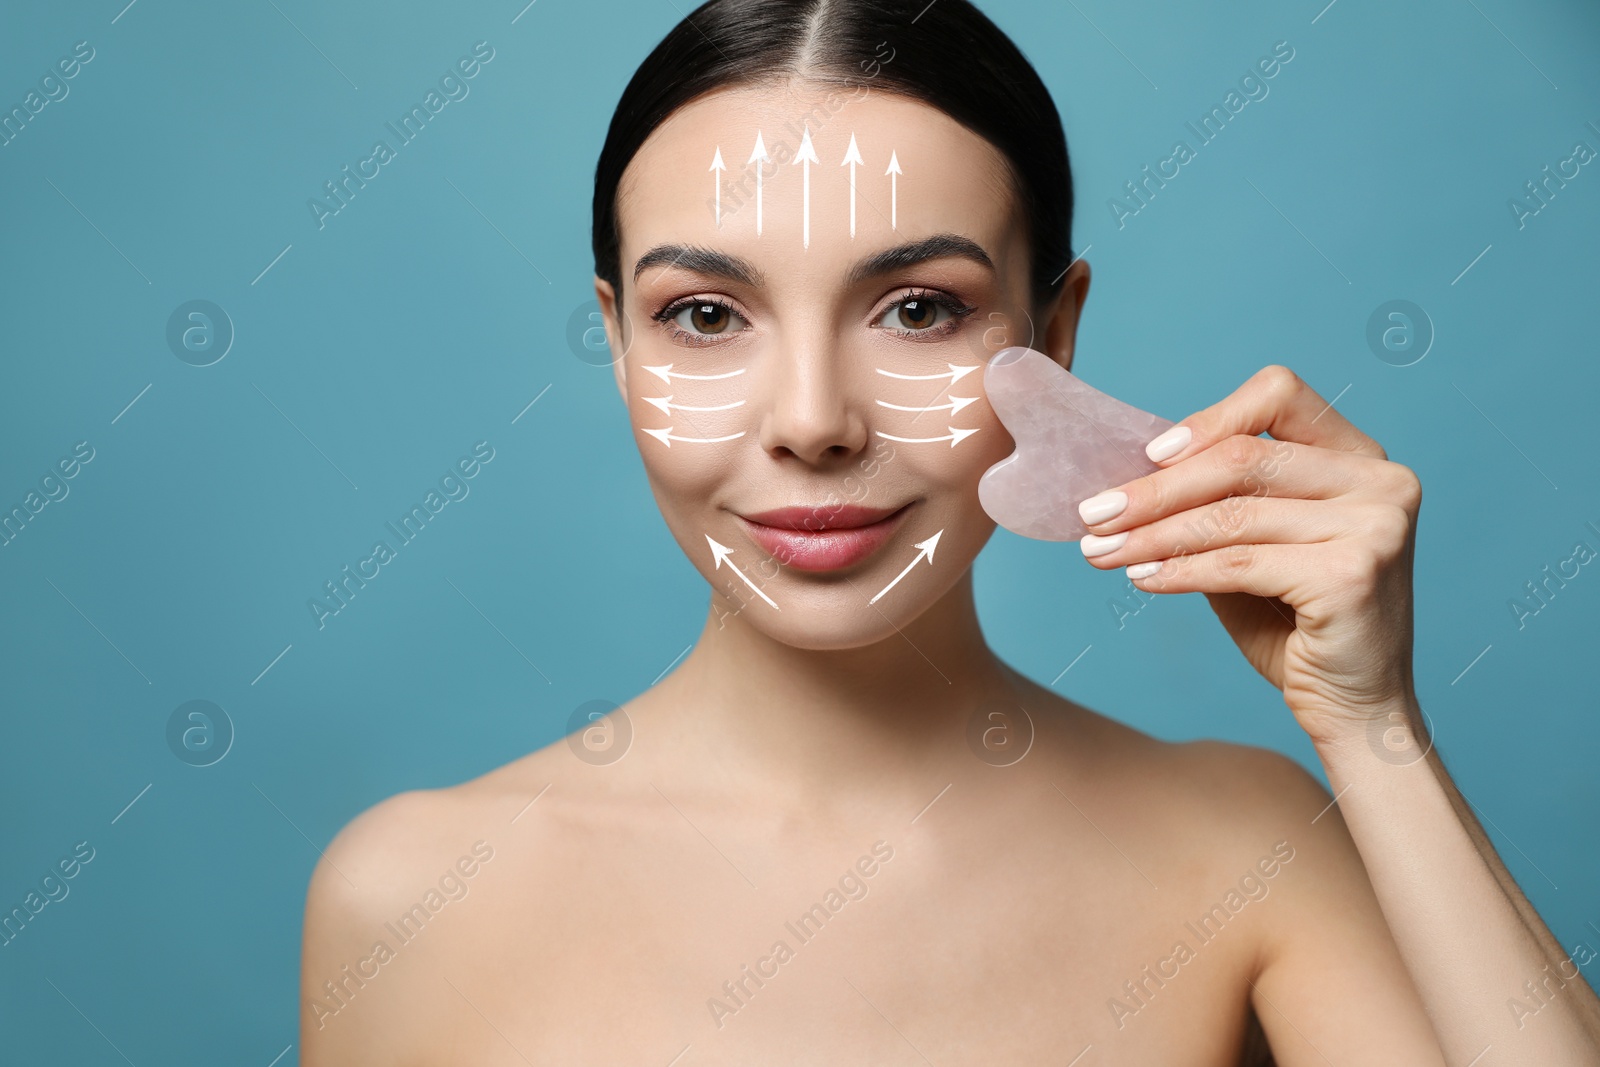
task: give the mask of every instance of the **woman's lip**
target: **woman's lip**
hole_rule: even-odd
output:
[[[880,521],[898,512],[903,508],[868,508],[851,504],[832,504],[828,505],[797,505],[741,516],[752,522],[774,528],[808,532],[816,532],[864,527]]]
[[[897,529],[910,505],[890,511],[849,506],[825,512],[831,520],[820,529],[801,525],[808,517],[814,524],[819,510],[808,508],[785,508],[751,517],[740,516],[752,540],[781,564],[803,571],[822,572],[843,569],[864,560],[880,548]],[[861,522],[862,517],[875,517],[876,521]],[[789,526],[775,525],[771,522],[794,523]]]

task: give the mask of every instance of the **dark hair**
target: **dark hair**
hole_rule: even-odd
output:
[[[1008,161],[1029,233],[1031,294],[1036,309],[1058,293],[1060,280],[1071,260],[1072,182],[1065,135],[1052,97],[1025,56],[991,20],[966,0],[708,0],[677,24],[640,65],[618,101],[596,168],[592,239],[596,274],[622,293],[616,199],[622,173],[649,135],[676,109],[711,91],[793,76],[844,88],[875,87],[928,103],[993,144]]]

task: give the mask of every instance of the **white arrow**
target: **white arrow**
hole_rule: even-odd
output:
[[[960,397],[950,396],[951,403],[922,407],[898,405],[880,400],[876,402],[881,406],[899,411],[916,412],[926,412],[948,410],[953,414],[959,413],[963,408],[977,401],[978,397]]]
[[[721,405],[707,406],[679,405],[670,403],[673,396],[669,395],[665,397],[641,397],[644,401],[653,405],[658,408],[665,414],[670,414],[671,410],[702,412],[712,412],[726,410],[742,405],[745,401],[740,400]]]
[[[950,377],[952,385],[966,375],[978,369],[979,365],[958,366],[953,364],[947,364],[950,371],[932,374],[912,375],[904,374],[878,369],[879,374],[889,377],[904,380],[931,380]]]
[[[715,563],[714,569],[719,569],[725,561],[729,567],[740,579],[773,608],[777,610],[779,606],[737,568],[728,558],[731,554],[731,550],[715,541],[709,536],[705,536],[713,552]]]
[[[716,173],[714,177],[715,195],[715,216],[716,224],[720,229],[720,191],[722,182],[720,173]],[[715,150],[714,159],[709,169],[713,172],[723,172],[726,168],[720,150],[720,145]]]
[[[744,373],[744,368],[718,374],[702,375],[671,371],[673,364],[658,366],[647,365],[642,368],[651,372],[670,384],[670,379],[675,378],[689,380],[718,380],[732,377]]]
[[[902,172],[897,159],[897,153],[892,152],[890,162],[886,174],[891,175],[891,228],[897,230],[897,177]]]
[[[727,436],[711,438],[699,438],[674,435],[670,431],[674,428],[670,426],[664,429],[641,428],[644,432],[653,436],[670,448],[672,441],[695,443],[719,443],[729,441],[744,436],[744,431]]]
[[[874,604],[892,589],[920,562],[925,558],[931,566],[933,561],[935,549],[943,531],[941,530],[924,541],[914,545],[920,552],[899,575],[869,601],[869,605]]]
[[[947,427],[951,433],[942,436],[927,438],[912,438],[893,436],[879,431],[876,435],[889,440],[904,443],[929,443],[950,440],[952,448],[961,441],[967,437],[978,432],[978,428],[966,429],[958,429],[951,427]]]
[[[847,151],[841,165],[849,165],[850,189],[850,234],[853,239],[856,233],[856,166],[864,163],[858,148],[855,135],[853,131]]]
[[[809,220],[810,216],[809,205],[809,168],[811,164],[820,162],[812,142],[807,124],[804,130],[802,143],[793,162],[797,165],[802,165],[803,173],[803,246],[809,248]]]
[[[753,151],[747,163],[758,163],[756,171],[756,202],[757,206],[756,215],[756,231],[758,236],[762,233],[763,217],[763,200],[762,196],[763,182],[763,167],[759,164],[765,164],[770,158],[766,149],[760,132],[758,132]]]

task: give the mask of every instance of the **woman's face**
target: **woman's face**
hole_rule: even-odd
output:
[[[776,85],[713,93],[678,110],[650,136],[625,171],[618,202],[623,300],[596,279],[619,383],[657,504],[678,543],[714,588],[713,610],[724,625],[748,624],[788,644],[813,649],[855,647],[890,637],[956,586],[995,527],[978,503],[978,478],[1014,446],[982,394],[986,358],[1010,344],[1040,348],[1066,364],[1086,279],[1076,267],[1059,307],[1036,326],[1029,312],[1029,246],[1003,156],[988,143],[933,107],[887,92]],[[759,135],[770,162],[749,164]]]

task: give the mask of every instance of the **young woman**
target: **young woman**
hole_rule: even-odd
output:
[[[645,61],[619,102],[596,172],[595,283],[636,441],[666,525],[712,587],[705,631],[691,654],[658,685],[570,737],[456,788],[399,794],[342,830],[311,878],[304,936],[302,1064],[333,1064],[1243,1064],[1594,1064],[1600,1052],[1600,1002],[1506,871],[1428,744],[1412,681],[1410,575],[1419,481],[1283,366],[1269,366],[1150,444],[1160,469],[1084,501],[1089,565],[1123,568],[1151,595],[1203,591],[1250,664],[1274,684],[1315,745],[1338,799],[1283,755],[1220,742],[1163,743],[1044,689],[1004,665],[987,646],[975,615],[970,565],[995,527],[977,504],[978,478],[1014,446],[982,395],[982,363],[1000,348],[1025,343],[1069,367],[1090,269],[1070,252],[1072,190],[1065,140],[1049,94],[1015,45],[965,0],[712,0],[683,20]]]

